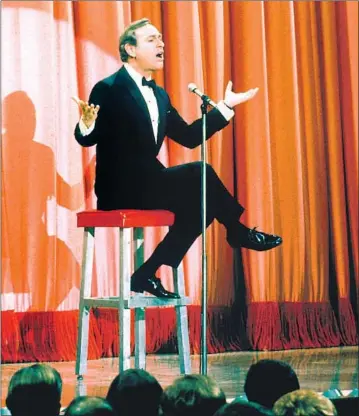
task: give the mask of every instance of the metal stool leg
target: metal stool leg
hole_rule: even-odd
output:
[[[135,308],[135,368],[146,369],[146,329],[145,312],[145,308]],[[144,232],[143,228],[134,228],[134,249],[135,271],[143,264],[144,260]]]
[[[127,228],[119,228],[120,240],[120,289],[118,311],[119,309],[119,345],[120,349],[119,354],[119,372],[122,372],[130,367],[131,348],[130,344],[131,338],[131,313],[130,309],[125,308],[125,300],[130,299],[130,288],[131,266],[131,229]]]
[[[181,306],[175,306],[176,314],[177,326],[177,330],[178,348],[179,354],[180,370],[181,374],[191,374],[190,346],[189,341],[188,316],[186,304]],[[181,263],[177,269],[173,269],[174,285],[175,291],[182,297],[186,296],[185,295],[184,274],[183,269],[183,264]]]
[[[76,356],[76,366],[75,371],[77,376],[82,377],[82,375],[86,373],[87,367],[88,347],[90,308],[85,305],[84,298],[91,296],[92,275],[94,252],[94,242],[95,228],[91,227],[84,229],[83,253],[82,272],[81,280],[79,312],[78,331],[77,353]]]

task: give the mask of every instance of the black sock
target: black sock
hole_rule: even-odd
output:
[[[137,278],[135,279],[147,279],[154,276],[161,265],[153,259],[150,258],[138,268],[132,276]]]
[[[238,226],[238,231],[239,233],[243,233],[247,234],[249,230],[249,228],[243,224],[242,223],[238,223],[239,227]]]
[[[245,234],[247,234],[249,230],[250,229],[243,224],[238,221],[228,224],[226,224],[227,234],[234,236],[236,235],[239,236]]]

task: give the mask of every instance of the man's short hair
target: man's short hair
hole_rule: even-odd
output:
[[[290,365],[282,361],[267,359],[263,359],[253,364],[249,369],[246,378],[244,388],[245,393],[249,401],[255,402],[271,409],[276,401],[285,394],[299,389],[300,387],[297,375]]]
[[[82,396],[76,398],[70,403],[65,412],[65,416],[116,416],[116,414],[111,406],[108,401],[103,398],[99,397]]]
[[[116,412],[122,416],[141,416],[145,414],[148,416],[157,416],[159,410],[160,402],[163,390],[157,379],[146,371],[141,369],[128,369],[115,377],[111,384],[106,398]]]
[[[162,411],[167,416],[211,416],[222,406],[226,403],[226,397],[223,391],[213,379],[207,376],[195,374],[193,375],[186,375],[175,380],[172,385],[165,389],[162,400]]]
[[[13,375],[10,381],[6,401],[6,405],[13,416],[20,416],[25,415],[29,416],[36,415],[45,415],[50,416],[59,414],[62,388],[62,382],[60,374],[53,368],[45,364],[36,364],[31,366],[20,369]]]
[[[337,412],[333,403],[327,398],[311,390],[298,390],[286,394],[277,401],[273,407],[273,411],[276,416],[336,416]]]
[[[122,62],[128,62],[129,56],[125,48],[125,45],[128,44],[135,46],[137,45],[137,40],[135,31],[140,28],[149,24],[152,24],[148,18],[143,18],[133,22],[128,26],[126,27],[119,40],[119,51]]]

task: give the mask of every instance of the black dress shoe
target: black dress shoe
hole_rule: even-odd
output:
[[[242,247],[258,251],[264,251],[269,250],[278,246],[282,243],[282,238],[276,235],[267,234],[263,232],[255,230],[257,228],[249,229],[243,226],[246,230],[239,233],[239,235],[235,236],[230,232],[228,233],[227,238],[228,243],[233,247],[236,248]]]
[[[176,293],[170,292],[165,289],[162,284],[160,279],[154,276],[146,279],[140,279],[135,277],[131,279],[131,289],[132,291],[141,293],[145,291],[157,297],[171,299],[177,299],[181,297]]]

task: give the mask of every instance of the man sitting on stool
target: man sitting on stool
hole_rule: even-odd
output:
[[[172,105],[168,94],[151,79],[153,73],[163,68],[164,56],[164,44],[161,33],[145,18],[129,25],[120,37],[119,52],[124,65],[114,74],[97,83],[90,94],[89,103],[74,97],[81,111],[81,118],[75,129],[75,138],[83,147],[97,145],[97,157],[95,190],[98,200],[97,205],[99,210],[133,209],[165,209],[175,213],[175,223],[149,259],[133,274],[131,281],[131,290],[138,292],[146,291],[158,297],[177,298],[178,294],[167,291],[156,276],[157,269],[164,264],[176,268],[192,244],[201,233],[201,162],[196,162],[165,168],[157,158],[165,136],[188,148],[194,148],[202,143],[201,119],[188,125]],[[226,227],[228,243],[234,248],[243,247],[259,251],[269,250],[281,244],[282,240],[279,236],[267,234],[247,227],[239,221],[244,209],[228,191],[211,166],[207,163],[207,227],[216,219]],[[232,92],[232,83],[229,81],[223,100],[207,114],[207,139],[227,125],[234,114],[233,107],[254,97],[258,89],[252,89],[244,93]]]

